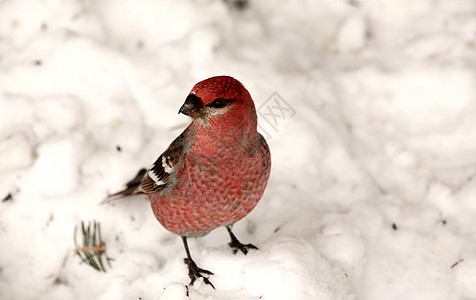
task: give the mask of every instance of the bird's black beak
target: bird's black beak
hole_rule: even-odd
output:
[[[179,114],[182,113],[193,118],[198,118],[202,116],[203,115],[203,111],[204,105],[201,99],[197,96],[193,94],[190,94],[186,99],[184,104],[180,107]]]

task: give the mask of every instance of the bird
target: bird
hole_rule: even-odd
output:
[[[154,215],[165,229],[181,237],[186,253],[184,262],[187,266],[191,286],[199,278],[215,289],[209,278],[213,273],[197,266],[190,253],[187,238],[203,237],[218,227],[225,227],[231,239],[228,244],[235,255],[239,251],[246,255],[250,249],[259,250],[255,245],[243,244],[237,239],[232,230],[233,225],[251,212],[261,199],[267,185],[271,169],[271,157],[269,147],[265,139],[257,130],[257,117],[255,105],[250,94],[240,81],[230,76],[215,76],[196,83],[178,112],[193,118],[188,126],[157,159],[149,169],[141,169],[135,178],[126,184],[126,189],[110,196],[109,200],[140,194],[144,194],[149,198]]]

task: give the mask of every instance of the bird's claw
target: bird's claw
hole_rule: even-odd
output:
[[[189,260],[188,258],[184,258],[184,263],[188,265],[189,272],[189,276],[191,280],[190,285],[193,285],[195,281],[199,278],[203,278],[204,283],[209,285],[214,289],[215,289],[214,285],[209,281],[208,277],[206,277],[202,274],[210,275],[214,275],[213,273],[207,270],[199,268],[193,260]]]
[[[239,249],[243,254],[247,255],[249,249],[259,250],[258,249],[258,248],[252,244],[245,244],[247,245],[240,243],[236,238],[229,243],[227,244],[232,248],[233,254],[236,254]]]

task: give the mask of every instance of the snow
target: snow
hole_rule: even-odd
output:
[[[210,278],[217,290],[199,281],[188,289],[190,299],[476,299],[476,81],[476,4],[473,0],[445,1],[322,0],[318,1],[249,1],[247,8],[238,9],[233,0],[165,1],[100,0],[96,1],[21,0],[0,2],[0,200],[0,283],[0,299],[187,299],[185,285],[189,283],[181,239],[159,226],[146,200],[136,197],[99,206],[107,194],[120,190],[139,168],[150,166],[189,121],[177,113],[191,87],[200,80],[223,73],[239,79],[250,90],[258,110],[260,131],[268,138],[273,158],[272,174],[265,195],[254,211],[233,228],[242,242],[255,244],[261,250],[235,256],[229,248],[226,230],[218,229],[203,238],[189,240],[192,255],[199,266],[215,273]],[[73,231],[81,220],[100,220],[108,256],[115,259],[107,273],[100,273],[80,262],[73,252]],[[289,110],[276,110],[276,103]]]

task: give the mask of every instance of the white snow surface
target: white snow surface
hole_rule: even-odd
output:
[[[185,287],[189,282],[181,239],[161,227],[154,217],[147,200],[137,196],[107,205],[98,205],[110,193],[118,191],[142,167],[148,167],[190,121],[177,112],[194,83],[215,75],[230,75],[240,80],[251,92],[259,112],[260,131],[267,137],[272,153],[272,174],[266,191],[257,208],[233,228],[240,241],[257,245],[260,251],[234,255],[228,245],[227,231],[221,228],[201,239],[190,239],[191,254],[199,266],[215,273],[210,278],[217,290],[199,281],[189,288],[189,299],[275,299],[476,299],[476,4],[475,0],[441,1],[326,0],[288,1],[250,0],[246,9],[238,9],[232,0],[135,0],[58,1],[8,0],[0,2],[0,198],[13,197],[0,203],[0,299],[187,299]],[[81,220],[100,220],[108,255],[115,259],[106,273],[97,272],[74,256],[73,229]]]

